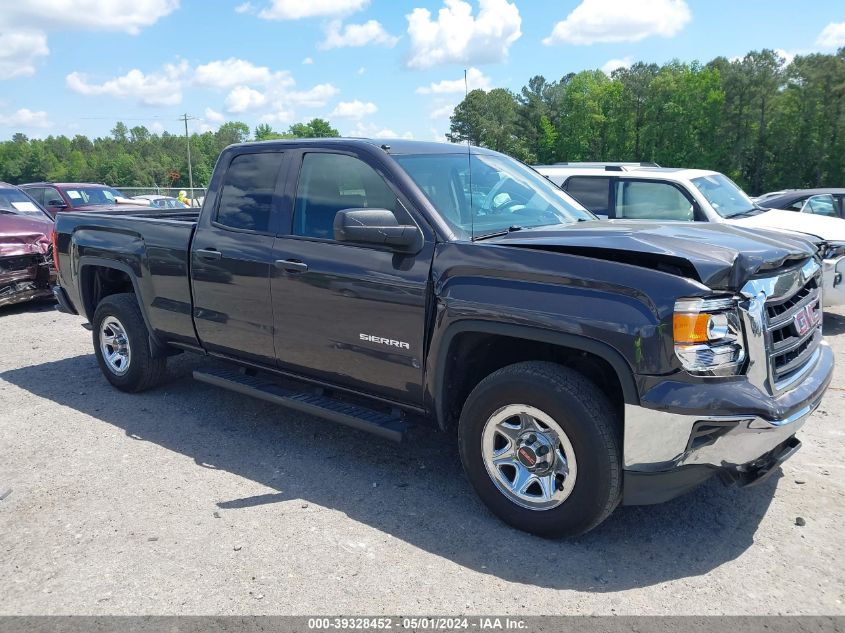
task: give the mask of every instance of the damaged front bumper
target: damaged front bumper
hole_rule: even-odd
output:
[[[695,397],[689,398],[691,386],[669,380],[656,386],[643,405],[625,405],[623,504],[628,505],[644,505],[658,503],[674,498],[717,474],[726,483],[744,486],[759,483],[776,471],[778,466],[801,446],[795,435],[818,406],[832,377],[834,362],[832,349],[823,342],[815,360],[798,386],[774,398],[763,393],[748,381],[739,381],[694,385]]]
[[[0,307],[52,296],[52,286],[56,278],[56,272],[52,263],[52,258],[47,254],[35,253],[0,257]]]

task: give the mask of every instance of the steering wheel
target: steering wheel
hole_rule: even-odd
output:
[[[525,206],[525,203],[516,199],[511,199],[499,205],[494,205],[494,201],[497,195],[501,192],[505,185],[510,179],[508,178],[503,178],[493,186],[487,195],[486,205],[481,210],[490,213],[494,213],[498,214],[507,212],[514,207],[521,206]]]

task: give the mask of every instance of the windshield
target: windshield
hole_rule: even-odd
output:
[[[539,174],[512,159],[497,155],[473,154],[470,159],[467,154],[445,154],[401,155],[393,157],[416,183],[439,213],[461,238],[477,237],[513,229],[573,223],[580,220],[593,220],[597,218]]]
[[[64,190],[73,207],[96,205],[111,205],[116,204],[116,198],[124,198],[124,195],[116,189],[108,187],[77,187]]]
[[[0,188],[0,213],[24,215],[36,217],[40,219],[50,219],[44,210],[31,198],[25,193],[17,189],[7,188]]]
[[[757,210],[755,205],[745,193],[730,179],[722,174],[715,174],[708,176],[694,178],[690,180],[722,218],[728,218]]]

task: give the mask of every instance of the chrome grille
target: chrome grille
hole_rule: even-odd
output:
[[[793,379],[797,378],[813,356],[822,340],[821,323],[822,319],[821,282],[819,271],[792,294],[784,298],[771,299],[765,303],[767,322],[767,345],[770,376],[776,392],[786,388]],[[802,331],[796,318],[802,319],[805,315],[809,315],[809,329]]]

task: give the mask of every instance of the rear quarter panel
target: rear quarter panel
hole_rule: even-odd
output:
[[[191,297],[189,281],[189,246],[195,224],[191,222],[145,217],[64,213],[59,215],[56,225],[60,263],[60,282],[80,311],[90,320],[93,316],[93,307],[85,305],[82,294],[82,284],[87,266],[102,266],[116,268],[125,272],[132,278],[142,311],[153,335],[162,342],[178,342],[190,345],[198,345],[191,317]]]

